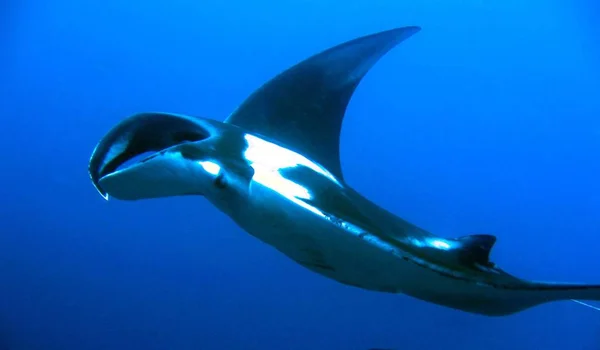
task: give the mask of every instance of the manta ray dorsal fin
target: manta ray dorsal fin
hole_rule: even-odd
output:
[[[477,234],[460,237],[456,240],[461,244],[458,254],[460,261],[469,265],[478,264],[482,266],[488,266],[491,264],[489,259],[491,250],[496,242],[496,237],[492,235],[482,234]]]
[[[226,122],[239,126],[250,132],[265,136],[288,147],[325,167],[335,176],[343,181],[339,153],[339,145],[342,123],[346,108],[356,87],[367,72],[381,57],[396,45],[419,31],[419,27],[412,26],[394,29],[358,38],[333,47],[309,58],[291,67],[263,85],[252,94],[227,118]]]

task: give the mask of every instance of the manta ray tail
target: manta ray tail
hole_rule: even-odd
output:
[[[596,311],[600,311],[600,307],[597,307],[581,301],[575,299],[571,299],[571,301],[572,301],[583,306],[587,307]]]
[[[531,284],[530,288],[535,291],[535,299],[534,304],[540,304],[548,302],[566,300],[571,301],[595,310],[600,312],[600,308],[584,302],[581,300],[592,301],[600,301],[600,285],[575,284],[540,282],[535,282]]]
[[[516,313],[542,304],[559,301],[570,301],[600,312],[600,307],[594,306],[583,301],[600,301],[600,285],[576,284],[565,283],[522,281],[526,284],[516,287],[495,289],[495,293],[486,294],[486,298],[489,303],[491,297],[492,302],[483,310],[474,311],[480,313],[490,316],[504,316]]]

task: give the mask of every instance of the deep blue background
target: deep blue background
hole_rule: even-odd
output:
[[[324,0],[238,1],[71,1],[3,2],[0,18],[1,165],[0,178],[0,349],[121,349],[360,350],[378,346],[405,349],[600,349],[600,313],[570,302],[551,303],[506,318],[486,318],[436,306],[401,295],[385,295],[343,286],[308,271],[242,231],[202,198],[176,198],[137,202],[104,201],[93,189],[86,172],[88,157],[99,138],[120,119],[134,112],[160,110],[224,119],[249,93],[278,72],[316,52],[355,37],[399,26],[420,24],[423,30],[388,54],[366,77],[350,103],[342,137],[342,163],[349,183],[375,201],[414,223],[441,235],[456,236],[472,233],[492,233],[499,237],[492,259],[511,272],[526,278],[599,282],[600,208],[600,83],[598,5],[590,2],[504,0],[489,4],[484,2]]]

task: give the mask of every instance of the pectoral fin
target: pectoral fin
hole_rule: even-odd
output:
[[[226,122],[234,124],[254,133],[260,134],[283,144],[324,166],[339,179],[343,180],[339,155],[339,143],[342,124],[347,106],[355,89],[368,71],[382,56],[399,43],[415,34],[421,28],[412,26],[389,30],[355,39],[328,49],[305,60],[283,72],[262,86],[250,96],[227,118]]]

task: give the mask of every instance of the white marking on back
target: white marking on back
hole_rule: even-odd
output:
[[[204,170],[210,174],[215,176],[218,175],[221,169],[220,165],[210,161],[198,161],[198,164],[201,165]]]
[[[301,165],[306,167],[316,172],[325,176],[338,185],[341,186],[337,179],[326,169],[298,153],[250,134],[246,134],[245,139],[249,145],[245,153],[245,157],[252,163],[267,167],[270,169],[280,169],[294,167]]]
[[[279,171],[283,169],[304,166],[328,178],[338,185],[341,186],[332,174],[324,168],[295,152],[247,133],[244,137],[248,144],[248,147],[244,154],[250,165],[254,170],[253,180],[262,185],[271,189],[296,204],[322,217],[326,217],[325,214],[315,207],[300,199],[308,200],[314,198],[309,190],[301,185],[284,177]]]

